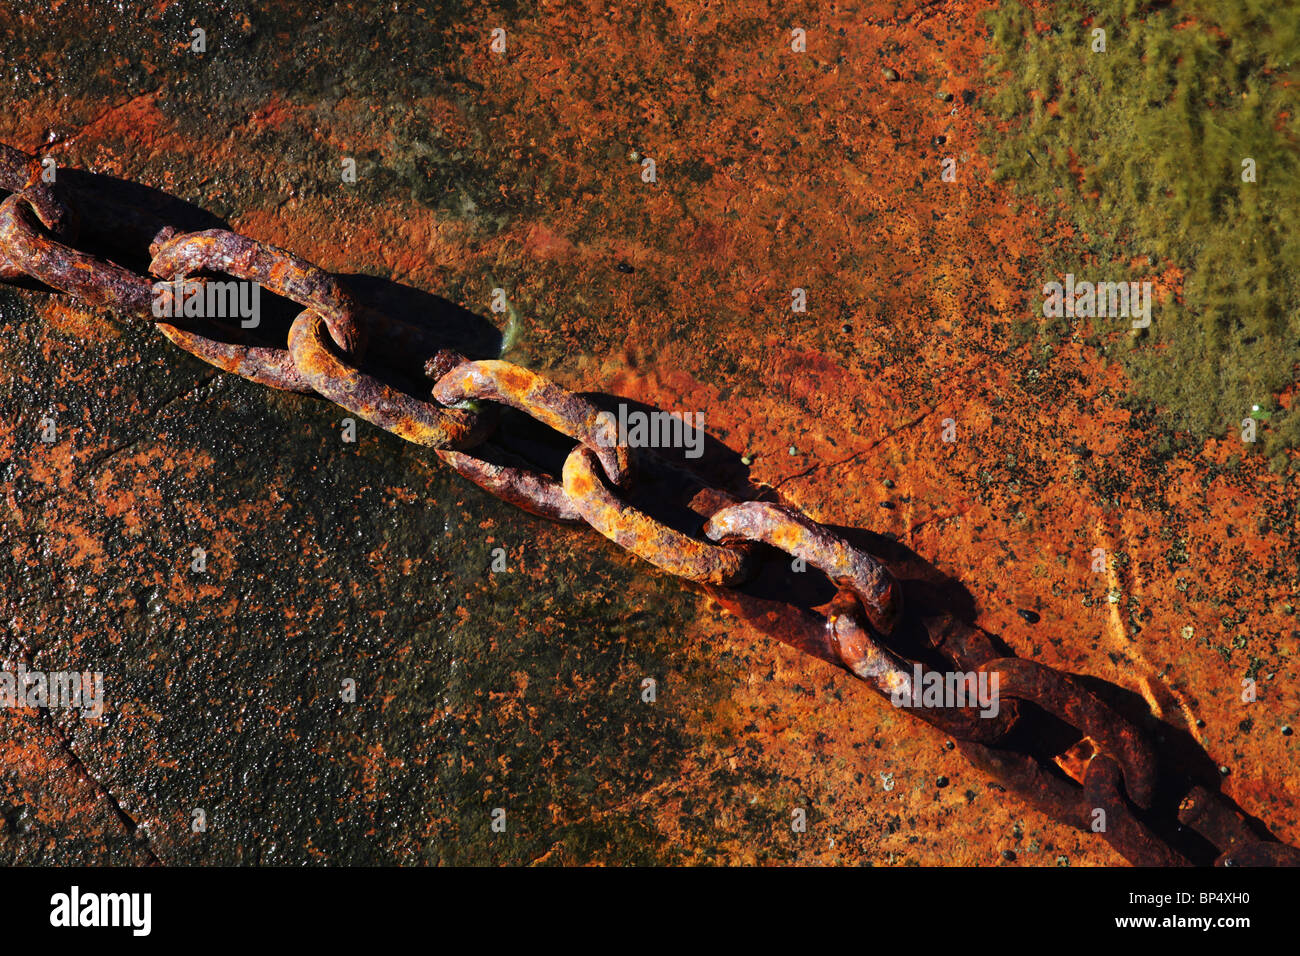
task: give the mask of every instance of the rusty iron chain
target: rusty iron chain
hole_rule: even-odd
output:
[[[797,510],[778,503],[736,497],[657,455],[636,455],[618,443],[594,404],[534,372],[502,360],[472,361],[443,346],[428,331],[361,305],[339,277],[271,245],[220,228],[186,233],[117,207],[96,205],[102,216],[124,220],[123,235],[148,238],[150,262],[148,276],[76,248],[81,211],[41,178],[38,158],[0,143],[0,256],[0,281],[33,280],[91,305],[154,324],[172,342],[209,365],[273,388],[316,395],[406,440],[430,447],[450,467],[488,492],[532,514],[563,522],[585,523],[633,554],[670,573],[699,583],[722,606],[766,633],[850,672],[894,705],[914,694],[920,673],[997,675],[1003,705],[995,716],[982,715],[976,702],[916,707],[912,714],[953,737],[963,754],[998,783],[1060,822],[1097,833],[1134,865],[1186,866],[1198,856],[1217,865],[1300,865],[1300,850],[1260,835],[1228,798],[1193,781],[1163,780],[1147,728],[1117,712],[1072,676],[1040,663],[1007,655],[990,635],[947,614],[905,617],[899,583],[880,561]],[[201,290],[213,274],[257,283],[302,307],[284,343],[256,343],[240,328],[188,311],[170,288]],[[811,610],[739,586],[781,551],[821,571],[838,590],[830,603]],[[500,406],[510,406],[576,442],[556,476],[492,441]],[[420,357],[428,398],[394,387],[388,370]],[[915,660],[894,643],[907,620]],[[166,322],[152,312],[158,295],[170,297]],[[656,516],[668,497],[675,517]],[[102,236],[118,224],[100,223]]]

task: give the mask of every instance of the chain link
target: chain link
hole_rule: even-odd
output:
[[[68,206],[56,197],[48,185],[40,181],[39,165],[34,157],[0,143],[0,191],[22,194],[45,228],[55,237],[69,241],[75,240],[78,225],[75,215]],[[0,254],[0,281],[9,281],[25,277],[29,274],[22,266],[11,262]]]
[[[432,447],[443,462],[490,493],[535,515],[566,522],[584,522],[625,549],[669,573],[700,583],[723,606],[772,636],[847,670],[896,705],[917,693],[916,676],[925,668],[891,642],[910,636],[913,654],[938,665],[931,672],[997,676],[1003,702],[996,716],[982,714],[976,701],[916,708],[912,713],[954,737],[967,759],[1033,805],[1063,823],[1099,834],[1134,865],[1186,865],[1210,844],[1217,865],[1300,865],[1300,850],[1262,837],[1225,798],[1187,780],[1181,802],[1169,804],[1178,782],[1157,778],[1157,762],[1147,732],[1083,687],[1079,679],[1037,662],[1006,656],[991,636],[948,615],[904,615],[899,584],[881,562],[795,509],[768,502],[739,499],[658,456],[633,452],[616,441],[613,427],[591,402],[529,370],[501,360],[472,361],[441,347],[427,331],[360,305],[340,279],[291,253],[223,229],[181,233],[168,226],[153,234],[148,276],[76,248],[77,212],[40,179],[37,158],[0,143],[0,192],[11,193],[0,205],[0,280],[32,279],[93,306],[153,322],[173,343],[217,368],[278,389],[315,394],[408,441]],[[218,319],[184,314],[214,273],[254,282],[303,307],[283,343],[258,342]],[[497,426],[496,405],[511,406],[575,441],[558,478],[489,440]],[[779,551],[821,570],[839,590],[820,613],[796,607],[758,586],[740,587]],[[423,375],[430,399],[395,386]],[[416,377],[396,369],[420,360]],[[161,295],[167,322],[152,311]]]

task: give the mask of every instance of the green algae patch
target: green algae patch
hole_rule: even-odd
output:
[[[1041,286],[1072,272],[1082,278],[1119,282],[1152,281],[1157,289],[1150,328],[1136,329],[1123,320],[1092,319],[1097,345],[1122,362],[1136,384],[1136,400],[1159,406],[1169,425],[1199,438],[1244,432],[1252,418],[1261,448],[1279,469],[1300,441],[1300,417],[1279,398],[1294,381],[1300,354],[1300,236],[1293,227],[1300,207],[1300,93],[1292,60],[1300,45],[1300,9],[1258,2],[1232,3],[1195,0],[1172,7],[1130,2],[1091,3],[1077,9],[1008,5],[990,13],[992,94],[986,104],[998,122],[986,131],[996,162],[995,177],[1074,228],[1074,235],[1045,257],[1049,273],[1030,289],[1029,305],[1041,332],[1049,336],[1076,319],[1043,319]]]

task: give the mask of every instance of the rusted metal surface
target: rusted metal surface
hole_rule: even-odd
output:
[[[1227,851],[1216,860],[1217,866],[1250,867],[1300,867],[1300,850],[1292,846],[1274,842],[1255,842]]]
[[[486,360],[461,364],[442,375],[433,388],[433,396],[443,405],[454,405],[474,398],[501,402],[524,412],[553,429],[578,441],[594,453],[610,481],[619,486],[625,485],[629,480],[628,449],[618,444],[616,429],[591,403],[535,373],[512,363],[498,360]]]
[[[451,450],[440,450],[436,453],[442,461],[461,475],[498,498],[537,516],[566,523],[579,523],[582,519],[581,513],[565,493],[563,487],[552,477],[530,467],[520,459],[490,445],[478,445],[473,455]]]
[[[1098,753],[1092,757],[1088,765],[1084,785],[1085,818],[1079,821],[1081,825],[1096,831],[1127,859],[1138,865],[1169,867],[1190,865],[1186,859],[1157,838],[1135,816],[1126,804],[1120,764],[1107,753]]]
[[[816,617],[762,614],[764,622],[804,633],[781,638],[846,668],[896,705],[918,707],[918,680],[953,677],[952,688],[996,674],[1001,696],[1031,704],[1078,730],[1089,746],[1082,792],[1059,780],[1030,754],[1006,747],[1009,737],[1019,730],[1022,711],[1014,705],[986,715],[967,699],[926,703],[915,716],[957,738],[974,761],[1058,818],[1086,827],[1079,810],[1106,813],[1109,824],[1099,832],[1134,864],[1177,865],[1187,861],[1157,839],[1126,805],[1150,809],[1155,793],[1155,761],[1142,732],[1062,672],[1029,660],[998,656],[989,635],[941,615],[923,624],[925,639],[949,666],[975,666],[970,675],[925,669],[880,642],[898,628],[902,604],[900,585],[879,560],[792,508],[768,502],[743,501],[659,456],[641,457],[647,476],[634,491],[645,503],[675,483],[690,488],[675,527],[651,516],[605,484],[600,469],[614,482],[630,485],[631,459],[596,406],[521,366],[501,361],[468,362],[445,348],[415,363],[436,380],[431,394],[445,405],[419,400],[349,363],[367,337],[356,317],[362,312],[335,277],[283,251],[220,229],[176,236],[164,229],[157,237],[151,269],[160,276],[181,280],[207,270],[258,282],[308,308],[291,323],[287,350],[230,344],[160,323],[168,337],[219,367],[283,388],[309,389],[407,441],[439,449],[442,460],[477,485],[533,514],[562,521],[581,519],[615,543],[671,574],[715,588],[739,584],[755,570],[755,543],[767,544],[821,571],[839,589],[824,609],[821,637],[810,635]],[[99,304],[141,314],[156,294],[147,279],[115,265],[44,238],[31,206],[17,193],[0,205],[0,237],[6,257],[46,284]],[[495,415],[444,406],[485,399],[511,406],[578,443],[564,461],[561,483],[496,449],[492,461],[451,450],[482,443],[495,427]],[[1228,849],[1232,861],[1290,860],[1277,845],[1252,842]],[[384,332],[389,351],[403,337],[395,325],[372,319]],[[186,292],[184,283],[172,310],[183,312]],[[188,292],[202,295],[200,280]]]
[[[746,550],[709,544],[691,534],[668,526],[622,500],[604,484],[598,473],[599,465],[596,456],[584,446],[576,446],[566,460],[563,471],[564,492],[587,523],[603,535],[644,560],[671,574],[701,583],[722,585],[733,584],[743,579],[750,571],[751,553]],[[707,520],[709,513],[697,513],[700,524]]]
[[[492,416],[485,412],[445,408],[403,392],[352,366],[337,354],[326,330],[326,322],[317,312],[305,311],[295,320],[289,334],[289,349],[296,367],[316,392],[365,420],[414,443],[436,448],[470,447],[485,439],[492,429]]]
[[[764,502],[746,502],[722,510],[710,518],[703,531],[712,540],[725,543],[741,540],[760,541],[805,561],[825,574],[838,585],[851,591],[861,602],[873,627],[880,633],[887,635],[893,630],[902,607],[899,589],[891,574],[878,561],[792,509]]]
[[[13,194],[0,203],[0,250],[9,262],[21,268],[26,274],[53,288],[71,294],[99,308],[112,308],[125,315],[140,318],[150,318],[154,298],[151,280],[116,264],[70,247],[43,233],[34,211],[23,194]]]
[[[1113,755],[1121,765],[1127,794],[1138,807],[1149,807],[1154,796],[1156,764],[1149,745],[1138,728],[1122,718],[1065,674],[1029,660],[1000,658],[981,664],[980,671],[999,673],[1001,694],[1035,704],[1078,729],[1084,735],[1094,740],[1101,751]]]
[[[218,272],[256,283],[322,316],[336,345],[354,361],[361,356],[366,340],[366,330],[358,323],[356,302],[335,277],[304,260],[276,247],[224,230],[214,229],[168,237],[150,250],[153,256],[149,271],[162,279],[174,279],[192,276],[201,271]]]

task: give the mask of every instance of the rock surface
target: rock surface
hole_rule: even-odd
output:
[[[1022,345],[1009,327],[1035,288],[1048,219],[1011,210],[979,140],[983,4],[879,4],[851,9],[755,4],[525,10],[477,5],[348,4],[318,15],[295,3],[170,2],[110,15],[102,5],[16,3],[0,42],[13,82],[0,140],[73,166],[147,184],[344,275],[413,313],[453,303],[469,311],[484,344],[504,333],[508,357],[569,386],[705,415],[713,467],[770,487],[820,520],[880,535],[900,575],[959,582],[971,615],[1020,654],[1127,688],[1230,773],[1222,787],[1284,840],[1298,842],[1295,742],[1279,728],[1300,723],[1295,665],[1296,493],[1228,440],[1182,449],[1123,404],[1127,382],[1075,336],[1047,349]],[[0,346],[0,616],[5,666],[105,673],[105,716],[0,708],[0,861],[8,863],[560,863],[1117,864],[1110,848],[999,793],[934,731],[867,694],[853,678],[770,640],[592,533],[530,519],[440,468],[433,456],[363,424],[354,445],[340,440],[341,411],[313,398],[270,391],[202,365],[149,330],[35,290],[2,290]],[[491,313],[492,289],[506,289],[512,312]],[[939,179],[944,156],[957,158],[957,183]],[[187,49],[193,27],[206,29],[206,53]],[[1258,680],[1258,700],[1242,702],[1242,678]],[[807,290],[807,312],[791,312],[792,289]],[[342,159],[356,159],[357,183],[341,181]],[[641,702],[643,678],[657,680],[656,702]],[[791,832],[794,809],[807,810],[807,833]],[[807,31],[806,53],[791,50],[794,26]],[[488,49],[496,27],[506,30],[506,52]],[[506,810],[506,833],[490,829],[494,808]],[[58,440],[39,440],[48,415]]]

